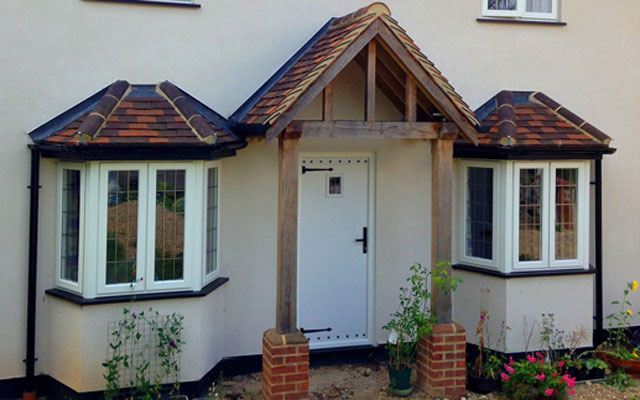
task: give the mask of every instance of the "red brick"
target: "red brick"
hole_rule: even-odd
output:
[[[285,382],[290,383],[288,382],[293,382],[308,381],[309,377],[307,373],[298,373],[294,374],[290,374],[285,376]]]

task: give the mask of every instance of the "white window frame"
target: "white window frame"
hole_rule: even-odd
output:
[[[97,287],[97,294],[101,295],[106,294],[140,292],[145,290],[144,278],[146,266],[145,258],[146,252],[146,246],[147,214],[144,199],[147,199],[148,189],[147,174],[148,168],[147,163],[101,163],[99,169],[99,195],[98,236]],[[113,171],[126,171],[128,170],[137,170],[139,175],[138,198],[138,217],[136,267],[136,282],[106,285],[107,226],[108,198],[108,172]]]
[[[528,12],[526,10],[526,0],[517,0],[517,5],[516,10],[492,10],[488,8],[488,4],[489,0],[482,0],[482,15],[489,17],[497,17],[516,18],[540,20],[558,20],[559,12],[559,4],[560,0],[552,0],[552,13]]]
[[[194,197],[195,181],[193,163],[148,163],[148,177],[147,215],[146,278],[146,291],[157,291],[177,289],[189,289],[192,284],[194,233],[194,212],[195,208]],[[156,200],[155,196],[157,172],[161,170],[185,170],[185,199],[183,265],[183,279],[176,280],[160,281],[155,281],[155,266]]]
[[[202,198],[204,202],[201,208],[203,212],[203,217],[200,219],[203,221],[202,232],[202,264],[203,286],[204,286],[216,279],[220,274],[220,235],[221,231],[220,227],[221,203],[221,180],[222,173],[221,162],[217,161],[205,162],[202,184],[201,186],[204,192]],[[217,231],[216,242],[216,252],[215,269],[208,274],[206,270],[207,266],[207,215],[208,193],[208,173],[209,169],[217,169],[217,184],[218,188],[217,193],[217,217],[215,222]]]
[[[588,192],[589,184],[588,167],[585,162],[551,162],[551,175],[549,203],[550,203],[550,246],[550,267],[555,268],[573,268],[586,266],[584,261],[588,259],[586,241],[587,241],[589,200]],[[555,238],[556,232],[555,228],[556,212],[555,200],[556,198],[556,187],[555,178],[557,169],[577,169],[577,221],[576,235],[577,245],[576,252],[577,258],[565,260],[555,260]]]
[[[496,162],[473,161],[460,161],[460,174],[461,178],[459,192],[461,194],[460,209],[459,235],[460,251],[459,260],[466,264],[482,266],[498,270],[499,248],[500,234],[502,230],[498,211],[500,176],[500,164]],[[468,167],[483,168],[488,168],[493,170],[493,215],[492,254],[491,260],[467,255],[466,225],[467,213],[466,203],[468,194]]]
[[[549,171],[550,167],[548,162],[528,162],[524,163],[514,163],[513,186],[513,200],[512,204],[513,208],[513,264],[514,270],[521,270],[525,269],[530,270],[548,268],[549,264],[549,189],[550,182],[549,177]],[[520,194],[520,171],[524,169],[542,169],[543,173],[542,192],[541,196],[542,204],[541,229],[541,260],[535,261],[520,261],[519,258],[519,230],[520,220],[519,216]]]
[[[57,167],[56,220],[56,261],[55,278],[56,286],[81,294],[82,290],[84,258],[84,225],[85,183],[85,169],[84,164],[78,163],[60,162]],[[78,249],[78,277],[77,282],[66,280],[61,277],[62,269],[61,261],[62,251],[62,216],[63,174],[64,170],[74,170],[80,172],[80,188],[79,211],[79,223],[78,232],[79,236]]]

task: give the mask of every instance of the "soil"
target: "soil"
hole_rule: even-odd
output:
[[[310,400],[340,400],[349,399],[358,400],[381,399],[393,399],[387,392],[388,378],[386,363],[371,363],[369,364],[313,367],[310,372]],[[216,390],[220,396],[216,398],[235,400],[248,399],[260,399],[261,380],[260,373],[256,373],[228,378],[217,385]],[[631,400],[640,399],[640,387],[630,388],[623,392],[618,392],[615,388],[597,383],[586,382],[576,384],[576,394],[570,399],[591,400]],[[465,398],[467,400],[506,400],[500,394],[481,395],[468,392]],[[408,399],[419,400],[437,400],[423,393],[415,391]]]

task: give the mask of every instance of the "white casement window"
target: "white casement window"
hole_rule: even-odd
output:
[[[463,262],[491,267],[497,267],[497,237],[498,225],[497,221],[498,193],[497,183],[498,175],[498,163],[474,162],[463,162],[461,170],[462,178],[461,193],[463,200],[461,204],[461,213],[463,217],[460,228],[462,236],[462,251],[461,258]]]
[[[559,0],[483,0],[483,16],[494,17],[504,17],[528,19],[558,20]]]
[[[204,239],[203,248],[203,267],[204,285],[210,282],[218,275],[219,253],[219,212],[220,208],[219,193],[220,182],[219,165],[216,163],[208,163],[205,167],[204,180],[205,196],[204,194],[205,204],[205,217],[204,219],[205,223],[203,239]]]
[[[504,272],[570,268],[588,268],[589,255],[588,241],[589,223],[589,163],[585,161],[490,161],[460,160],[458,192],[457,234],[458,242],[457,260],[464,265],[494,269]]]
[[[83,235],[84,199],[84,168],[83,164],[61,163],[58,167],[57,198],[57,211],[56,268],[56,282],[58,286],[77,292],[81,292],[82,272]]]
[[[91,297],[105,295],[182,290],[198,290],[219,276],[219,163],[191,162],[141,162],[119,163],[114,162],[62,163],[58,164],[57,189],[57,247],[56,286]]]
[[[516,163],[514,169],[514,251],[514,269],[565,268],[577,268],[586,267],[586,250],[585,242],[588,229],[588,166],[583,162],[546,162],[544,163]]]

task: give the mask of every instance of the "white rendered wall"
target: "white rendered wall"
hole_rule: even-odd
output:
[[[69,0],[48,0],[44,2],[13,1],[4,3],[0,19],[0,87],[4,88],[0,101],[0,188],[0,256],[0,305],[0,338],[0,379],[24,375],[27,269],[29,156],[26,133],[119,78],[138,83],[154,83],[168,78],[227,117],[279,67],[331,16],[345,14],[368,3],[359,0],[279,1],[259,8],[250,0],[201,1],[201,10]],[[541,90],[613,137],[618,153],[604,159],[604,254],[605,304],[618,297],[627,280],[639,280],[635,266],[640,250],[634,238],[640,237],[640,226],[635,211],[640,195],[633,172],[640,169],[640,137],[634,131],[640,99],[640,41],[636,40],[640,2],[584,0],[562,2],[562,18],[567,27],[478,23],[481,0],[432,0],[386,0],[395,17],[474,109],[501,89]],[[39,258],[37,356],[36,373],[47,371],[53,356],[44,290],[52,287],[53,243],[50,187],[52,175],[44,161]],[[249,248],[247,261],[239,266],[256,273],[258,264],[275,260],[275,237],[260,229],[244,233],[250,238],[265,241],[266,245],[223,238],[223,246],[233,250]],[[270,173],[265,183],[256,171],[248,174],[255,188],[237,189],[240,194],[274,200],[276,175]],[[275,275],[263,275],[244,283],[231,279],[227,292],[271,290],[270,299],[275,297]],[[234,198],[241,205],[266,208],[259,222],[275,224],[275,205],[264,206],[254,199]],[[243,325],[235,304],[226,299],[227,314],[234,317],[233,329]],[[226,329],[225,338],[244,335],[242,342],[261,334]],[[260,327],[273,325],[273,310],[258,316]],[[393,251],[402,256],[417,250],[404,246]],[[270,150],[260,156],[276,161],[276,151]],[[249,218],[240,210],[235,210],[234,218]],[[241,171],[244,167],[229,161],[230,167]],[[632,302],[639,304],[640,294],[633,293]],[[383,295],[395,299],[395,292]],[[606,306],[605,315],[613,310]]]

